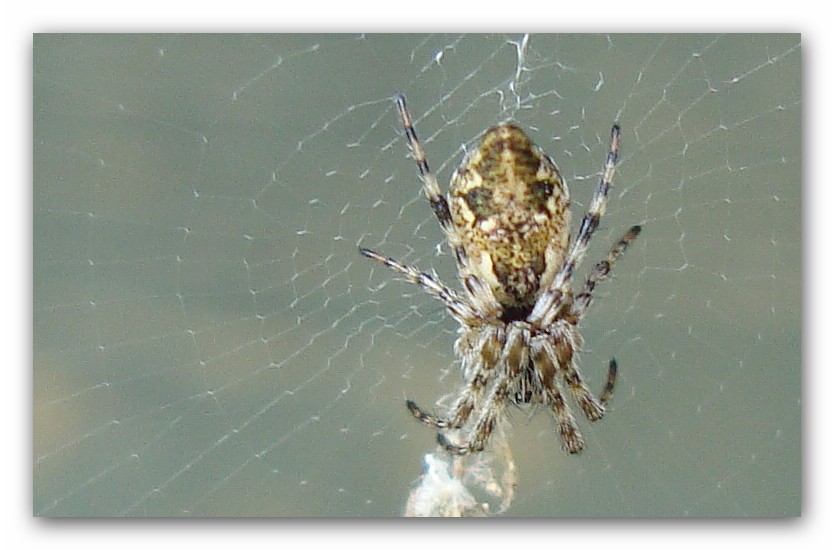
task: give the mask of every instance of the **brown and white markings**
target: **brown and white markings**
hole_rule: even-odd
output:
[[[427,197],[455,257],[462,291],[453,290],[432,275],[363,247],[359,252],[389,268],[442,302],[460,326],[455,349],[463,370],[464,384],[447,415],[438,417],[407,400],[407,408],[418,419],[441,430],[437,437],[439,444],[455,455],[483,451],[507,403],[544,405],[552,411],[565,448],[572,453],[579,452],[585,444],[563,394],[565,388],[590,422],[601,418],[615,385],[618,363],[611,359],[606,383],[599,399],[591,393],[577,366],[576,355],[584,343],[578,327],[590,304],[595,286],[608,277],[616,261],[640,232],[638,224],[630,228],[591,272],[576,295],[570,284],[605,210],[620,147],[620,127],[613,125],[602,176],[574,240],[570,235],[571,217],[569,191],[555,163],[515,123],[504,123],[485,131],[479,146],[468,154],[452,177],[448,197],[442,195],[436,178],[430,169],[402,94],[395,97],[404,132]],[[448,430],[461,430],[456,443],[445,434]]]

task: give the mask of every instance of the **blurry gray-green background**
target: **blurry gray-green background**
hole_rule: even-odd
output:
[[[407,396],[428,407],[460,385],[452,350],[455,325],[438,303],[357,254],[359,243],[454,280],[454,270],[402,139],[390,95],[405,92],[429,158],[444,187],[463,150],[488,126],[510,117],[520,122],[559,165],[571,188],[576,223],[588,204],[604,158],[611,123],[623,127],[622,157],[606,215],[581,273],[585,273],[630,224],[643,223],[644,231],[600,290],[584,325],[583,372],[595,388],[601,386],[609,357],[618,357],[621,376],[608,416],[593,426],[579,420],[588,448],[578,457],[563,453],[549,414],[511,411],[511,442],[520,481],[509,516],[785,516],[800,512],[800,37],[796,35],[543,35],[523,36],[441,35],[36,35],[34,41],[34,514],[50,516],[398,516],[434,442],[434,431],[414,421],[402,403]]]

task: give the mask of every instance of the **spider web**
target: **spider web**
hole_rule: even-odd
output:
[[[644,224],[643,232],[599,291],[583,327],[582,371],[594,388],[601,387],[609,357],[617,356],[621,376],[607,417],[593,426],[579,420],[588,448],[578,457],[563,453],[550,415],[512,411],[508,440],[517,464],[515,499],[506,514],[523,516],[782,516],[800,513],[800,48],[798,35],[308,36],[39,35],[34,43],[34,514],[44,516],[399,516],[434,444],[434,431],[415,422],[402,404],[406,396],[427,407],[456,390],[461,380],[453,362],[454,323],[437,302],[357,254],[359,243],[455,281],[454,268],[401,137],[391,95],[405,92],[430,163],[444,185],[463,152],[487,126],[512,116],[554,157],[571,188],[575,222],[586,208],[601,169],[612,122],[623,126],[622,155],[608,209],[580,272],[582,276],[634,222]]]

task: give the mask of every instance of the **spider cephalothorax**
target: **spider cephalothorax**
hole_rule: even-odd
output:
[[[591,393],[578,370],[575,356],[583,345],[578,325],[590,304],[595,285],[608,276],[614,263],[640,231],[640,226],[632,226],[592,270],[580,291],[574,295],[570,285],[574,271],[583,258],[604,211],[615,169],[620,141],[620,127],[613,125],[604,171],[576,238],[570,241],[570,195],[555,163],[516,124],[504,123],[486,131],[478,147],[468,154],[452,177],[448,199],[441,194],[437,181],[429,168],[402,95],[395,96],[402,123],[428,199],[454,253],[463,290],[462,296],[429,274],[362,247],[360,253],[385,265],[443,302],[461,327],[455,349],[461,363],[466,384],[444,418],[426,412],[409,400],[406,405],[415,417],[442,430],[463,430],[460,444],[452,442],[442,431],[437,435],[440,444],[455,455],[483,451],[507,402],[543,404],[553,411],[565,448],[574,454],[584,447],[583,439],[561,392],[565,386],[590,421],[601,419],[614,387],[618,367],[612,358],[605,386],[599,399]]]

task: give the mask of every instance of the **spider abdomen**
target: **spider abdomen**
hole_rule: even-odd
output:
[[[449,192],[450,212],[475,275],[487,283],[494,297],[503,309],[502,319],[506,322],[523,319],[528,314],[541,290],[548,285],[562,264],[569,237],[570,216],[568,191],[554,162],[517,125],[506,123],[487,130],[476,149],[466,157],[452,179]]]

